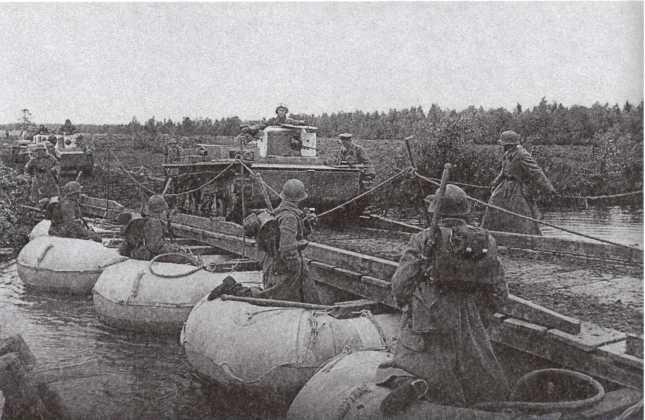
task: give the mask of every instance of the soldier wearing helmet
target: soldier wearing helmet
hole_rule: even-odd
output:
[[[125,236],[124,241],[119,250],[119,254],[136,259],[145,260],[150,260],[160,254],[181,252],[181,248],[165,239],[165,237],[168,232],[167,213],[169,209],[168,205],[165,199],[162,195],[152,195],[149,199],[145,208],[143,217],[130,220],[125,230]]]
[[[404,318],[398,343],[392,361],[380,365],[377,375],[377,384],[393,389],[380,406],[385,415],[392,415],[403,410],[416,398],[425,398],[440,403],[461,406],[471,405],[478,402],[504,400],[509,392],[507,381],[491,345],[482,315],[490,313],[508,297],[508,291],[494,238],[484,229],[468,225],[471,209],[466,193],[459,187],[448,183],[443,199],[438,206],[434,194],[426,198],[429,212],[439,211],[439,225],[433,233],[427,229],[413,236],[402,256],[392,280],[392,292],[399,307],[404,310]]]
[[[30,199],[35,203],[44,198],[49,198],[58,195],[58,162],[53,156],[48,153],[44,143],[40,143],[29,146],[30,159],[26,164],[24,168],[25,173],[31,176],[31,190]]]
[[[230,281],[215,289],[209,296],[211,300],[223,293],[257,297],[313,303],[318,303],[319,299],[316,287],[308,275],[308,270],[302,255],[302,251],[308,243],[306,239],[310,231],[306,222],[307,216],[301,207],[304,201],[308,196],[303,182],[297,179],[289,179],[285,183],[280,194],[281,204],[272,212],[275,218],[276,230],[273,244],[264,244],[265,256],[263,262],[263,289],[250,289],[242,286],[231,278]],[[265,242],[271,241],[267,238]]]
[[[262,129],[268,126],[279,126],[283,124],[300,125],[304,125],[306,121],[293,119],[287,116],[289,111],[286,105],[280,103],[275,110],[276,116],[270,119],[264,123],[261,127]]]
[[[80,206],[82,187],[77,181],[70,181],[63,186],[61,199],[51,199],[47,207],[47,214],[51,221],[51,225],[48,233],[53,236],[92,240],[100,243],[102,237],[88,227],[82,217]]]
[[[535,197],[540,193],[554,194],[555,189],[529,152],[520,145],[520,137],[516,132],[508,130],[501,133],[499,143],[503,148],[504,152],[501,171],[491,185],[492,193],[488,203],[536,219],[541,219],[541,214],[536,203]],[[523,219],[487,207],[482,220],[482,227],[496,231],[505,231],[525,234],[540,235],[541,233],[537,222]]]

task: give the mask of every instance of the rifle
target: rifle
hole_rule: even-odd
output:
[[[407,137],[404,139],[406,146],[411,167],[417,172],[417,168],[415,163],[413,157],[409,141],[416,137],[413,135]],[[425,205],[421,204],[421,209],[423,214],[425,215],[426,223],[429,228],[431,225],[431,219],[429,214]],[[422,200],[424,192],[423,187],[419,178],[415,176],[418,189]]]

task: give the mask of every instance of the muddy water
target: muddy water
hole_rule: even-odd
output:
[[[0,331],[2,335],[20,333],[34,352],[40,368],[55,367],[75,367],[76,376],[53,384],[53,389],[58,391],[73,418],[112,419],[211,419],[235,416],[252,417],[283,416],[285,407],[268,406],[257,402],[250,396],[228,393],[224,390],[206,385],[192,375],[176,336],[163,337],[128,334],[105,326],[99,322],[94,312],[91,298],[63,297],[26,290],[16,273],[15,264],[0,266]],[[642,331],[643,301],[642,271],[609,269],[605,267],[505,257],[504,261],[511,289],[516,294],[531,299],[552,309],[609,327],[632,332]],[[616,208],[602,212],[546,213],[545,219],[560,225],[584,229],[588,233],[627,243],[642,243],[642,211],[626,211]],[[406,242],[400,238],[392,238],[384,244],[374,243],[375,249],[385,247],[397,255]],[[355,250],[369,252],[369,238],[357,238],[353,232],[345,232],[345,243],[337,246],[347,245],[349,238],[359,240]],[[343,243],[343,233],[336,233],[337,239]],[[603,227],[610,222],[611,228]]]
[[[567,211],[552,211],[544,213],[544,221],[573,231],[627,245],[633,245],[643,248],[643,208],[613,207],[595,207],[583,210]],[[540,226],[544,236],[553,236],[571,239],[590,241],[590,240],[564,232],[548,226]]]
[[[281,415],[285,408],[256,404],[249,396],[226,393],[224,390],[206,386],[192,375],[176,336],[161,337],[129,334],[109,328],[100,323],[95,314],[91,297],[65,297],[26,290],[16,273],[15,265],[11,264],[0,269],[0,327],[2,335],[20,333],[33,351],[38,361],[37,369],[55,367],[74,368],[74,377],[52,384],[52,388],[60,394],[72,418],[86,419],[212,419],[239,415],[258,417],[268,413],[272,416]]]

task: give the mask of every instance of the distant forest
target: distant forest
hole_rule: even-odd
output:
[[[305,120],[309,125],[317,126],[319,137],[333,137],[342,132],[350,132],[360,139],[391,139],[402,138],[414,134],[419,138],[436,136],[436,131],[447,124],[459,127],[461,141],[483,144],[492,144],[496,142],[500,132],[510,128],[517,131],[528,144],[586,145],[593,144],[607,132],[629,137],[634,141],[643,142],[643,100],[637,106],[627,102],[622,106],[596,103],[590,107],[575,105],[568,108],[557,102],[550,103],[543,97],[539,104],[530,108],[524,108],[519,104],[511,111],[504,108],[487,109],[472,106],[460,111],[444,109],[434,103],[427,111],[420,106],[398,110],[393,108],[386,112],[341,112],[321,115],[291,114],[294,118]],[[135,116],[128,124],[110,125],[94,125],[76,124],[81,132],[104,133],[110,132],[124,134],[145,133],[153,135],[166,134],[183,136],[200,135],[232,136],[239,134],[239,126],[243,121],[237,116],[218,119],[184,117],[180,122],[169,119],[157,120],[154,116],[141,123]],[[16,128],[21,124],[9,124],[2,127],[6,129]]]

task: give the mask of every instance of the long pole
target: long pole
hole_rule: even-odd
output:
[[[422,203],[424,191],[423,186],[420,180],[416,177],[415,177],[420,196],[420,200],[417,201],[419,207],[420,204],[421,211],[425,216],[426,221],[426,225],[429,227],[431,225],[431,221],[430,216],[426,208]],[[414,136],[409,136],[404,139],[411,167],[414,169],[416,173],[417,169],[412,153],[410,144],[410,140],[414,138]]]

